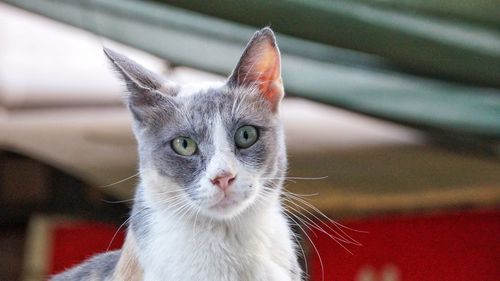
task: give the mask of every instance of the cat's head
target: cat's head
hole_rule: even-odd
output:
[[[227,219],[255,206],[257,202],[276,200],[286,165],[284,138],[278,112],[284,94],[280,70],[280,55],[273,32],[268,27],[256,32],[248,44],[236,67],[226,82],[212,85],[177,85],[147,70],[131,60],[106,48],[105,53],[126,83],[129,94],[128,105],[134,119],[134,131],[139,144],[140,167],[144,198],[150,206],[166,210],[170,209],[202,214],[219,219]]]

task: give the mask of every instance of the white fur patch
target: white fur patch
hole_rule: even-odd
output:
[[[258,185],[259,178],[240,164],[232,150],[235,144],[229,143],[228,134],[220,116],[215,116],[212,131],[212,136],[214,148],[214,153],[207,166],[205,174],[200,183],[200,188],[197,193],[204,199],[198,202],[202,208],[201,212],[219,219],[226,219],[236,215],[248,207],[255,198],[259,190]],[[211,179],[215,178],[222,173],[228,173],[234,175],[235,179],[229,189],[225,192],[221,190],[211,183]]]
[[[232,145],[228,142],[226,130],[220,116],[218,116],[215,120],[212,132],[213,140],[215,151],[214,155],[209,164],[207,168],[207,176],[212,178],[225,171],[236,175],[236,160],[234,154],[231,149]]]
[[[167,213],[159,213],[155,214],[152,239],[147,243],[147,247],[143,249],[140,255],[145,274],[145,281],[171,280],[180,281],[205,280],[210,281],[292,281],[289,270],[293,267],[294,248],[290,240],[290,231],[284,218],[280,211],[278,206],[261,206],[265,208],[260,210],[263,214],[246,216],[241,220],[230,223],[217,223],[202,217],[196,218],[188,215],[183,217],[173,216]]]

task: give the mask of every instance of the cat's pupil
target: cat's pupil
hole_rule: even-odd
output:
[[[243,137],[246,139],[248,139],[249,135],[248,136],[248,132],[246,129],[243,134]]]
[[[188,145],[187,141],[185,138],[182,143],[183,148],[186,149]]]

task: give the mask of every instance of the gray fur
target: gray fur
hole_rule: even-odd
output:
[[[112,63],[116,70],[120,73],[123,78],[127,83],[127,86],[133,86],[133,88],[129,88],[129,91],[133,92],[137,91],[137,88],[141,88],[149,90],[159,90],[162,86],[165,80],[160,76],[150,71],[143,67],[139,64],[128,58],[119,53],[105,47],[103,50],[105,54]]]
[[[160,76],[148,70],[132,60],[108,48],[104,48],[104,52],[114,68],[121,76],[130,94],[128,98],[128,104],[131,111],[136,120],[145,124],[158,122],[171,112],[170,107],[173,101],[168,97],[176,95],[176,87],[165,87],[166,81]]]
[[[104,253],[94,256],[83,263],[55,276],[50,279],[52,281],[85,281],[106,280],[105,278],[111,276],[117,263],[120,256],[120,251],[112,251]]]

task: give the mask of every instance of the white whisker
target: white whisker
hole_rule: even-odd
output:
[[[125,225],[130,221],[132,217],[130,217],[126,219],[119,227],[115,232],[110,241],[106,250],[106,251],[110,251],[109,250],[116,237],[124,225]]]
[[[117,200],[113,200],[115,201],[109,200],[100,200],[103,202],[111,204],[117,204],[122,203],[133,202],[134,200],[134,198],[129,198],[131,199]]]
[[[324,265],[319,251],[313,241],[307,233],[300,225],[300,224],[295,221],[294,219],[289,216],[287,217],[292,220],[296,225],[296,226],[300,228],[303,233],[308,239],[309,240],[311,245],[314,249],[319,259],[321,269],[322,281],[324,281]]]
[[[122,183],[131,179],[138,176],[141,173],[139,172],[135,174],[126,178],[120,180],[110,184],[102,186],[99,187],[101,188],[105,188],[109,187]]]

